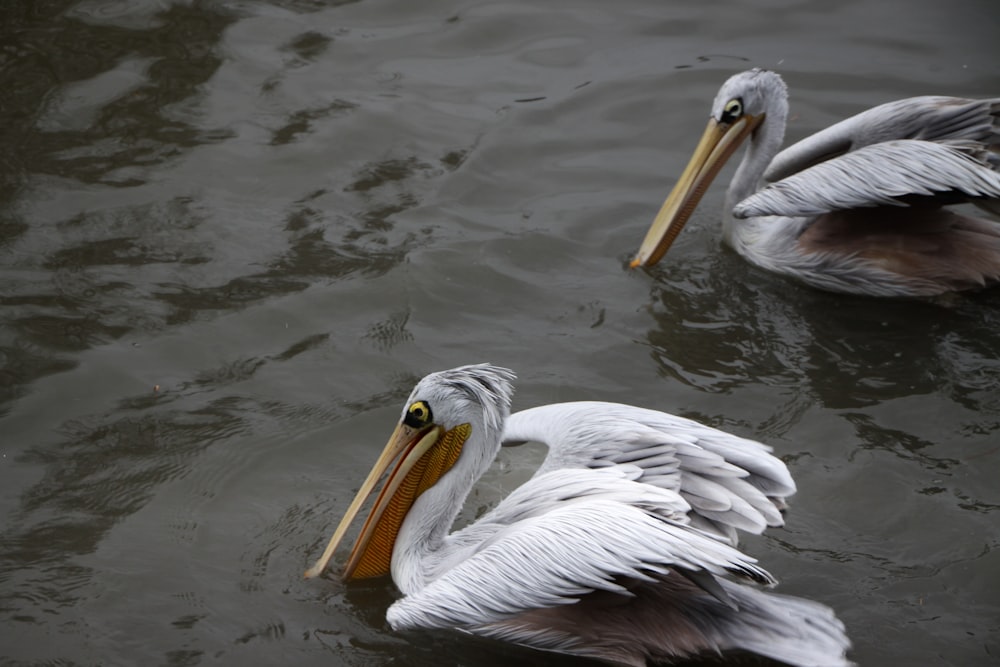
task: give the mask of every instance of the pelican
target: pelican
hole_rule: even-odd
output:
[[[454,629],[540,649],[636,666],[705,653],[744,650],[794,665],[843,666],[850,643],[832,610],[813,601],[765,592],[729,577],[772,586],[775,578],[732,545],[732,528],[757,532],[780,523],[782,496],[796,490],[786,467],[763,445],[666,414],[621,405],[592,402],[544,406],[509,416],[514,374],[507,369],[481,363],[430,374],[417,383],[386,446],[346,512],[320,559],[305,576],[322,574],[348,528],[383,476],[385,481],[348,557],[343,576],[347,580],[390,574],[403,595],[386,610],[392,629]],[[489,467],[504,441],[539,439],[551,448],[538,472],[473,524],[448,534],[473,484]]]
[[[825,290],[873,296],[927,297],[1000,283],[1000,222],[949,210],[943,206],[967,201],[1000,216],[1000,98],[978,100],[936,96],[914,97],[877,106],[808,137],[779,153],[788,113],[787,89],[779,74],[758,68],[732,76],[723,84],[714,101],[708,125],[690,161],[653,222],[631,266],[651,266],[663,257],[720,169],[746,139],[749,145],[726,193],[723,220],[723,239],[751,263]]]

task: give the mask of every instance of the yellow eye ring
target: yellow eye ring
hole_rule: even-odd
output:
[[[415,428],[421,428],[432,422],[432,416],[431,409],[425,401],[417,401],[412,404],[408,408],[404,419],[404,423]]]

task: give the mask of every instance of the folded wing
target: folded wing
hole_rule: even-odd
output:
[[[542,498],[551,497],[567,478],[575,485],[588,476],[604,491],[573,495],[541,512],[500,528],[465,558],[420,590],[401,599],[390,608],[386,618],[394,628],[468,628],[502,621],[524,612],[570,604],[597,590],[630,595],[616,580],[623,579],[652,581],[654,576],[678,576],[676,568],[701,576],[735,575],[768,585],[776,581],[751,558],[715,538],[668,516],[677,505],[676,494],[626,479],[617,471],[556,471],[531,480],[520,489],[526,494]]]
[[[822,162],[765,187],[736,205],[733,214],[738,218],[778,215],[789,216],[813,216],[836,211],[878,206],[904,206],[912,204],[942,205],[977,200],[995,200],[1000,198],[1000,173],[994,172],[996,155],[977,143],[965,141],[932,142],[916,140],[895,140],[870,145]]]
[[[918,140],[928,142],[961,141],[972,142],[983,147],[1000,146],[1000,98],[977,100],[938,96],[921,96],[886,103],[860,113],[830,126],[787,147],[774,157],[763,176],[767,182],[775,182],[822,162],[874,144],[897,140]]]

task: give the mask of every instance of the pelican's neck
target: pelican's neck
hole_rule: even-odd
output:
[[[788,109],[787,97],[783,93],[770,98],[764,121],[751,135],[743,158],[737,168],[726,194],[723,215],[723,235],[726,242],[739,250],[741,242],[739,237],[751,230],[750,221],[736,220],[731,213],[735,205],[758,190],[762,184],[763,175],[768,166],[780,149],[784,138]]]
[[[448,533],[474,484],[488,469],[500,449],[503,425],[507,415],[505,411],[498,423],[490,424],[488,420],[470,420],[472,430],[455,465],[434,484],[416,499],[401,526],[393,550],[391,565],[392,577],[399,590],[408,595],[419,590],[449,567],[456,554],[448,540]]]

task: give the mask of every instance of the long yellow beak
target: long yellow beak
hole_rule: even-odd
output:
[[[714,119],[710,120],[688,164],[677,183],[657,214],[634,260],[630,263],[630,267],[651,266],[660,260],[672,244],[712,182],[728,159],[764,118],[763,114],[756,116],[746,114],[731,124],[722,124]]]
[[[352,550],[343,575],[344,579],[378,576],[389,572],[392,550],[399,529],[414,500],[453,466],[470,431],[469,424],[464,424],[446,433],[442,427],[433,424],[419,430],[399,422],[384,449],[350,505],[319,560],[304,574],[308,578],[316,577],[324,571],[338,546],[364,503],[374,492],[379,479],[392,467]]]

